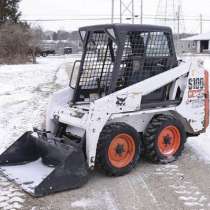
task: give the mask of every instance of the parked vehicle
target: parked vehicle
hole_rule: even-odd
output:
[[[55,55],[55,50],[41,50],[40,55],[44,57],[47,57],[49,55]]]
[[[72,47],[65,47],[64,50],[64,54],[72,54]]]

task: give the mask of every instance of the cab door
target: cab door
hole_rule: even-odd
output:
[[[147,41],[146,46],[145,61],[143,71],[143,79],[147,79],[170,69],[176,66],[177,64],[175,57],[174,57],[171,43],[172,41],[169,33],[161,32],[150,32]],[[161,88],[142,98],[142,103],[153,103],[163,101],[167,99],[167,85]]]

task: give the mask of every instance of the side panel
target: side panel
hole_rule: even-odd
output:
[[[139,132],[143,132],[150,121],[154,115],[154,113],[147,113],[137,112],[135,115],[130,113],[124,114],[120,114],[112,115],[108,122],[106,123],[123,122],[131,126],[137,130]]]
[[[192,129],[194,133],[198,133],[203,131],[205,128],[205,85],[207,81],[205,79],[205,71],[203,67],[199,62],[196,62],[192,64],[192,65],[189,72],[187,85],[184,94],[183,99],[181,103],[176,109],[179,114],[188,121],[188,122]]]
[[[54,93],[50,98],[50,100],[48,104],[46,116],[46,130],[48,131],[52,131],[53,133],[54,128],[54,124],[52,120],[53,120],[53,113],[57,110],[59,110],[59,107],[65,106],[71,100],[73,96],[74,90],[72,88],[68,87]]]

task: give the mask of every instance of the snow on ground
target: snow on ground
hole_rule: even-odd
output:
[[[192,146],[193,151],[197,154],[199,158],[209,163],[210,163],[210,128],[208,128],[206,133],[204,134],[202,134],[198,137],[189,138],[188,141],[188,146],[189,144],[191,148]]]
[[[49,97],[51,93],[69,84],[69,76],[66,71],[66,66],[71,67],[72,63],[75,59],[75,57],[54,57],[42,58],[38,58],[38,64],[14,65],[1,65],[0,68],[0,145],[1,143],[0,152],[1,153],[27,130],[32,130],[32,126],[40,127],[40,126],[44,120],[44,115]],[[25,194],[17,187],[12,183],[8,182],[4,177],[0,177],[0,209],[21,209],[25,199]]]
[[[102,194],[101,192],[94,195],[93,194],[93,198],[82,198],[71,203],[71,207],[73,208],[84,209],[90,209],[98,207],[98,209],[102,209],[105,205],[107,209],[112,210],[119,210],[115,201],[112,194],[110,192],[106,191],[105,190]]]
[[[40,124],[43,120],[46,107],[50,94],[60,88],[68,85],[68,76],[65,70],[65,66],[67,62],[72,62],[72,58],[58,57],[50,57],[48,58],[41,58],[38,60],[38,64],[18,65],[6,65],[0,66],[0,82],[1,86],[0,91],[0,139],[1,145],[0,152],[4,151],[7,146],[9,142],[12,142],[26,131],[32,129],[32,126],[36,126],[40,127]]]

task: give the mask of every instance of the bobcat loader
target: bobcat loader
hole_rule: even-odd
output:
[[[88,171],[97,166],[108,175],[119,176],[130,172],[136,165],[142,153],[149,160],[156,163],[170,163],[178,158],[183,150],[187,137],[196,136],[204,132],[209,123],[209,108],[208,73],[203,67],[201,61],[189,62],[178,61],[176,56],[171,28],[166,27],[147,25],[112,24],[81,27],[79,31],[83,45],[83,52],[81,60],[75,62],[71,75],[69,87],[54,93],[50,100],[46,115],[46,126],[44,130],[35,129],[27,132],[22,136],[4,152],[0,156],[0,170],[8,179],[17,183],[26,191],[35,196],[43,196],[51,193],[80,187],[88,181]]]

